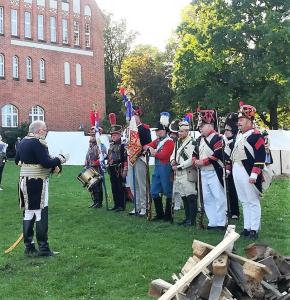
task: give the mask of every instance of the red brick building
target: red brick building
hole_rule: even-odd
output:
[[[103,35],[104,20],[101,12],[94,0],[0,0],[0,127],[16,127],[23,123],[38,119],[43,120],[47,123],[49,130],[77,130],[82,126],[89,124],[89,112],[95,103],[100,115],[105,114],[105,93]]]

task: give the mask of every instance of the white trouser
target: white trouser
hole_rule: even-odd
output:
[[[241,201],[243,207],[244,225],[244,229],[258,231],[260,227],[261,215],[261,209],[259,196],[259,192],[254,184],[249,183],[249,176],[244,167],[242,163],[236,162],[233,165],[233,174],[234,182],[239,200]]]
[[[181,207],[182,205],[183,207],[182,203],[182,199],[180,194],[174,191],[174,190],[173,188],[173,192],[172,196],[173,194],[174,208],[175,210],[179,210]]]
[[[202,187],[203,195],[204,207],[207,217],[209,221],[208,226],[214,227],[217,226],[226,226],[226,211],[227,207],[225,194],[222,186],[219,180],[215,171],[213,170],[201,170],[201,175]]]
[[[135,193],[134,189],[133,172],[133,167],[129,164],[128,170],[128,174],[131,192],[136,200],[136,206],[138,211],[142,209],[146,209],[146,165],[144,161],[139,158],[138,158],[134,166],[135,170],[135,181],[136,195],[133,193]]]
[[[32,220],[35,214],[36,220],[36,221],[40,221],[41,219],[41,209],[38,209],[34,210],[25,210],[23,220]],[[45,183],[44,184],[45,188],[44,195],[44,207],[48,206],[48,191],[49,179],[45,179]],[[24,190],[23,184],[24,186],[24,180],[26,179],[23,179],[20,184],[20,189]]]

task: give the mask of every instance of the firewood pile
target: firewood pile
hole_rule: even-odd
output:
[[[263,244],[250,244],[245,248],[246,258],[232,253],[235,241],[240,237],[235,231],[235,226],[230,225],[222,241],[216,247],[197,240],[193,240],[193,256],[189,258],[181,270],[179,274],[173,274],[172,278],[174,282],[172,284],[161,279],[157,279],[152,281],[149,288],[149,296],[163,300],[175,299],[180,300],[236,300],[260,299],[273,300],[290,300],[290,257],[281,256],[278,252],[267,245]]]

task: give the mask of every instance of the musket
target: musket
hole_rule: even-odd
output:
[[[150,221],[151,221],[152,217],[152,199],[150,187],[150,179],[149,164],[150,154],[147,150],[145,154],[146,158],[146,199],[147,197],[146,206],[146,212],[147,220]]]
[[[175,222],[174,221],[174,215],[175,199],[175,192],[173,191],[172,195],[171,212],[171,223]],[[175,150],[174,159],[175,163],[176,163],[177,153],[177,145],[178,139],[176,139],[175,142],[175,148],[174,152]],[[176,170],[173,170],[173,186],[174,188],[174,183],[176,179]]]

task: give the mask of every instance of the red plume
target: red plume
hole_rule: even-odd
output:
[[[116,114],[114,113],[110,113],[108,116],[110,124],[112,125],[110,126],[116,125]]]
[[[91,126],[95,126],[95,115],[94,111],[90,111],[90,120]]]
[[[96,112],[95,115],[95,121],[98,122],[100,121],[99,112]]]
[[[244,102],[242,101],[239,102],[239,107],[243,106],[244,104]]]
[[[127,90],[123,87],[122,86],[119,90],[119,92],[123,97],[124,95],[126,91]]]

